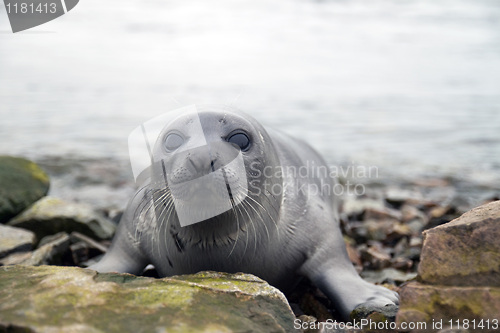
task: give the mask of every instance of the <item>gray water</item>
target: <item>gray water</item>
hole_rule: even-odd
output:
[[[11,34],[4,6],[0,8],[0,154],[22,155],[37,160],[58,159],[115,161],[126,166],[128,133],[141,123],[166,111],[190,104],[217,103],[231,104],[249,113],[266,125],[275,127],[308,141],[332,163],[377,166],[381,178],[401,177],[416,178],[424,176],[461,178],[491,188],[500,189],[500,2],[495,0],[410,1],[370,0],[321,1],[303,0],[228,0],[201,1],[159,0],[124,1],[111,0],[82,0],[71,12],[49,23],[18,34]]]

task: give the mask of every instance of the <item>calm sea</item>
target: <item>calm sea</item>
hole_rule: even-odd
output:
[[[401,177],[414,178],[425,176],[459,178],[493,189],[500,189],[500,0],[407,1],[397,0],[323,0],[225,0],[203,1],[157,0],[123,1],[82,0],[71,12],[56,20],[25,32],[12,34],[4,7],[0,7],[0,154],[16,154],[39,160],[100,160],[127,165],[127,135],[140,123],[169,110],[195,103],[231,104],[251,114],[263,123],[302,138],[320,151],[332,164],[377,166],[381,178]]]

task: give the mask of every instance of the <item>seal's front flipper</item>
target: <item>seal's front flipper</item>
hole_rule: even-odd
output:
[[[114,240],[111,247],[101,260],[97,263],[88,267],[99,272],[109,272],[128,273],[136,275],[142,273],[148,262],[140,253],[131,240]],[[124,236],[123,233],[118,232],[115,237],[119,238]]]
[[[363,308],[376,310],[382,308],[388,305],[395,306],[399,305],[399,297],[397,293],[386,288],[369,283],[363,280],[357,273],[352,266],[341,267],[338,262],[328,265],[328,261],[318,270],[316,270],[307,275],[314,284],[327,295],[334,305],[343,320],[350,321],[350,313],[356,308],[362,305]]]

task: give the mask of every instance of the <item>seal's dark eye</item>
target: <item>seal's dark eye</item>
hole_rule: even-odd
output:
[[[242,151],[247,151],[250,146],[250,140],[246,134],[242,133],[238,133],[231,135],[227,140],[228,142],[233,144],[239,147]]]
[[[174,133],[170,133],[172,134],[168,134],[165,139],[165,147],[167,150],[168,151],[173,151],[180,147],[184,142],[184,141],[183,137],[178,134]]]

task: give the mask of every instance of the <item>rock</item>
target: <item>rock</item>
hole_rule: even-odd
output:
[[[20,264],[25,261],[29,260],[31,257],[33,252],[29,251],[30,252],[19,252],[11,254],[5,257],[0,259],[0,266],[16,265]]]
[[[394,253],[393,254],[395,258],[402,258],[407,259],[412,261],[418,261],[420,258],[420,254],[421,250],[422,242],[420,237],[412,236],[408,242],[406,237],[401,238],[401,240],[395,245],[393,249]]]
[[[438,286],[426,285],[416,282],[410,282],[401,289],[400,294],[401,303],[397,318],[397,323],[407,322],[420,323],[425,322],[429,332],[431,328],[432,322],[443,321],[443,329],[450,319],[454,321],[459,320],[461,324],[466,320],[475,320],[478,324],[482,318],[483,321],[496,319],[498,324],[497,327],[500,327],[499,317],[500,311],[500,288],[479,286],[475,287],[451,286]],[[494,332],[491,325],[489,330],[484,328],[473,330],[479,332]]]
[[[417,218],[406,222],[406,225],[412,233],[412,234],[416,234],[420,235],[426,226],[427,223],[424,220]]]
[[[367,307],[364,303],[353,310],[350,315],[351,319],[359,321],[366,319],[375,323],[382,322],[394,322],[398,311],[398,306],[390,304],[382,306]]]
[[[361,275],[365,280],[369,282],[378,284],[387,283],[393,283],[400,284],[407,281],[414,279],[417,275],[417,273],[405,273],[396,269],[392,268],[387,268],[382,270],[376,271],[370,271],[366,270],[361,273]]]
[[[412,205],[411,205],[406,204],[401,207],[402,221],[406,223],[408,223],[414,220],[420,220],[423,225],[427,224],[429,220],[429,219],[425,213],[416,207]]]
[[[320,321],[332,320],[332,315],[326,306],[320,301],[313,294],[309,293],[305,293],[301,300],[300,307],[305,312],[312,315]]]
[[[7,266],[10,265],[20,265],[35,266],[52,264],[53,265],[57,265],[62,264],[62,259],[68,249],[70,242],[70,236],[64,232],[58,234],[45,237],[41,242],[39,248],[32,252],[15,253],[0,260],[0,264]]]
[[[413,267],[414,265],[414,261],[408,258],[398,257],[397,258],[393,258],[391,261],[391,267],[402,270],[407,271]]]
[[[397,210],[385,207],[381,208],[369,207],[365,209],[364,216],[363,216],[365,220],[390,220],[396,222],[401,221],[402,219],[402,213]]]
[[[417,204],[421,204],[425,201],[422,196],[421,192],[413,189],[405,189],[393,187],[387,189],[385,195],[386,201],[394,207],[399,209],[403,204],[408,203]]]
[[[396,240],[398,240],[406,236],[410,236],[413,234],[413,230],[408,225],[401,223],[394,223],[388,235],[387,236],[387,240],[391,241]]]
[[[458,330],[457,324],[472,323],[483,326],[470,326],[471,331],[484,332],[495,332],[500,326],[498,315],[500,311],[500,241],[500,200],[473,209],[452,221],[424,232],[424,239],[420,264],[418,270],[418,282],[411,282],[402,287],[400,294],[401,306],[397,318],[399,324],[405,322],[424,323],[428,331],[448,330],[454,331]],[[445,323],[440,327],[432,327],[433,323]],[[456,326],[448,327],[452,323]]]
[[[15,327],[18,331],[41,332],[293,332],[295,318],[283,294],[260,279],[248,274],[232,274],[209,272],[158,279],[111,273],[99,274],[94,271],[73,267],[39,266],[40,267],[10,266],[0,268],[0,331],[10,331]]]
[[[368,240],[384,241],[393,229],[394,225],[393,221],[387,220],[379,220],[381,221],[373,220],[367,220],[361,225],[365,228],[367,241]]]
[[[371,199],[357,199],[352,197],[348,197],[344,199],[341,211],[348,216],[357,216],[362,214],[366,209],[370,208],[383,210],[385,207],[383,201],[379,200]]]
[[[375,269],[382,269],[390,266],[391,256],[387,253],[384,250],[380,244],[376,244],[368,247],[364,246],[360,247],[360,251],[361,257],[364,262],[369,265],[370,268]]]
[[[35,163],[25,159],[21,158],[6,156],[0,156],[0,223],[4,223],[16,215],[47,194],[49,187],[49,178],[45,172]]]
[[[500,286],[500,201],[496,201],[471,210],[460,217],[446,224],[431,229],[424,232],[424,241],[421,256],[421,262],[418,269],[420,280],[424,283],[460,286]]]
[[[21,262],[20,264],[23,265],[35,266],[52,264],[53,265],[61,264],[63,255],[68,248],[70,243],[70,239],[69,235],[62,231],[61,233],[51,236],[49,240],[45,241],[45,243],[32,253],[31,257]]]
[[[437,206],[431,209],[430,209],[428,214],[429,216],[429,221],[426,226],[427,229],[433,228],[440,225],[447,223],[460,216],[461,214],[455,207],[451,206]]]
[[[0,224],[0,258],[4,257],[12,253],[17,252],[23,252],[30,251],[34,245],[36,240],[34,233],[24,229],[7,226]]]
[[[67,232],[68,234],[74,231],[84,234],[92,238],[105,239],[111,238],[116,228],[115,224],[98,214],[89,207],[82,204],[66,202],[57,198],[49,197],[45,197],[37,202],[27,210],[9,222],[8,225],[24,228],[33,231],[39,239],[60,232]]]

